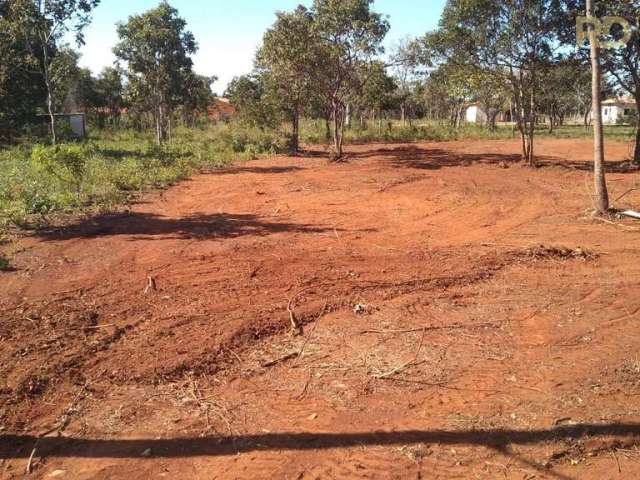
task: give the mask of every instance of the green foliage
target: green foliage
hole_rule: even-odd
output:
[[[363,107],[378,112],[394,108],[394,93],[398,88],[393,78],[389,76],[383,63],[376,61],[366,66],[362,74],[363,78],[362,85],[362,92],[359,98]]]
[[[45,93],[44,84],[38,71],[41,60],[41,53],[35,40],[30,33],[32,20],[38,16],[31,2],[26,0],[8,0],[0,2],[0,141],[9,139],[14,136],[21,134],[26,127],[33,123],[38,106],[44,105]]]
[[[314,27],[321,42],[320,46],[322,54],[322,70],[317,80],[319,93],[326,105],[330,105],[334,123],[334,156],[339,159],[342,155],[343,134],[345,125],[347,105],[354,92],[358,92],[362,85],[361,67],[369,63],[374,56],[384,50],[381,45],[390,27],[388,20],[370,8],[374,0],[314,0],[312,11],[314,16]]]
[[[523,156],[530,164],[534,164],[533,147],[537,115],[535,108],[540,86],[539,78],[541,66],[551,58],[553,49],[557,44],[556,19],[556,0],[449,0],[446,4],[438,29],[426,35],[420,42],[424,46],[425,54],[421,55],[430,63],[447,64],[450,71],[457,71],[463,78],[470,69],[477,70],[480,75],[492,75],[499,79],[499,83],[508,85],[515,105],[514,112],[517,126],[521,134],[523,146]],[[458,85],[467,88],[466,81]]]
[[[65,111],[65,101],[74,94],[81,77],[81,70],[78,65],[79,57],[79,53],[69,48],[65,47],[57,50],[51,61],[49,68],[50,85],[55,93],[54,100],[54,112],[60,112]],[[76,105],[69,105],[67,106],[75,109]]]
[[[51,175],[56,177],[61,181],[79,189],[83,178],[88,160],[91,153],[89,147],[73,144],[50,146],[35,146],[31,152],[31,160],[37,171],[41,172],[46,175]]]
[[[84,144],[63,144],[56,146],[36,145],[32,147],[18,146],[0,153],[0,226],[10,224],[24,225],[46,223],[58,214],[89,210],[103,210],[134,200],[139,193],[148,189],[167,187],[201,169],[222,167],[232,161],[253,158],[257,155],[282,152],[285,146],[284,140],[274,133],[233,123],[221,124],[204,129],[178,129],[172,142],[158,146],[151,136],[130,130],[104,130],[97,132],[98,138]]]
[[[107,115],[114,119],[118,118],[120,114],[120,109],[124,106],[123,93],[123,75],[120,69],[110,67],[106,67],[101,72],[96,82],[96,100],[93,106],[104,110]]]
[[[9,260],[4,254],[0,253],[0,271],[7,271],[11,269],[11,265]]]
[[[185,99],[190,95],[188,87],[194,84],[193,62],[190,56],[197,51],[197,45],[193,34],[186,30],[186,21],[178,16],[178,11],[165,1],[158,6],[140,15],[130,16],[126,24],[119,24],[117,29],[119,40],[114,49],[116,57],[127,64],[128,88],[128,98],[137,110],[153,114],[156,121],[156,140],[159,144],[166,139],[169,119],[176,106],[185,103]]]
[[[283,121],[282,110],[282,105],[278,99],[270,74],[265,72],[261,72],[234,78],[227,88],[225,95],[236,109],[238,117],[242,122],[252,127],[257,127],[263,129],[274,129]]]
[[[264,35],[263,44],[256,56],[256,67],[264,73],[269,87],[266,92],[270,97],[269,102],[293,123],[289,143],[292,151],[297,151],[299,146],[299,123],[300,117],[314,91],[314,79],[322,74],[322,58],[321,41],[314,27],[314,18],[312,13],[301,5],[292,12],[278,12],[276,22]]]

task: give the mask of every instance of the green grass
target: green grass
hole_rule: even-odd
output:
[[[551,135],[546,127],[539,130],[539,134],[545,137],[556,138],[593,138],[593,132],[592,128],[586,128],[581,125],[566,125],[561,127],[557,127]],[[604,129],[605,137],[607,140],[614,141],[632,141],[635,137],[635,128],[631,126],[621,125],[607,125]]]
[[[68,143],[54,147],[35,144],[17,146],[0,152],[0,228],[10,225],[29,227],[48,224],[55,215],[87,211],[105,211],[133,200],[142,192],[151,189],[167,187],[201,169],[219,168],[237,160],[252,158],[259,154],[279,152],[285,146],[276,134],[229,124],[220,124],[203,129],[177,129],[172,140],[160,147],[154,143],[152,135],[131,131],[92,131],[90,140],[80,143]]]

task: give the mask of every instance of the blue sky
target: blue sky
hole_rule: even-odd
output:
[[[251,71],[254,53],[261,41],[263,33],[274,21],[274,13],[278,10],[289,10],[301,3],[310,6],[311,0],[174,0],[170,2],[186,20],[189,28],[194,34],[201,48],[194,58],[196,71],[201,74],[215,75],[220,79],[212,88],[218,93],[222,93],[228,82],[235,76]],[[112,64],[114,60],[111,50],[117,39],[115,23],[126,20],[128,16],[140,13],[157,5],[160,0],[103,0],[94,12],[92,24],[86,30],[86,45],[81,48],[81,65],[97,73],[104,67]],[[391,30],[384,45],[389,48],[405,37],[420,35],[436,26],[446,0],[376,0],[373,7],[376,11],[390,16]]]

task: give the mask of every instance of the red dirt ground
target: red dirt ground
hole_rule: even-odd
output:
[[[352,146],[346,164],[329,164],[324,154],[263,159],[195,177],[120,214],[77,221],[76,225],[23,238],[12,249],[16,271],[0,275],[0,478],[22,478],[32,453],[30,478],[110,479],[115,478],[245,479],[406,478],[640,478],[640,296],[640,231],[634,221],[607,223],[590,219],[590,141],[540,140],[541,169],[519,166],[517,141],[434,143]],[[623,169],[628,145],[609,144],[609,179],[613,200],[638,184],[638,174]],[[305,330],[302,336],[291,336],[288,306]],[[620,207],[639,206],[640,192],[635,191],[615,203]],[[146,289],[149,277],[154,278],[157,289]]]

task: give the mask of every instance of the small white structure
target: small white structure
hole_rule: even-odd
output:
[[[86,136],[86,122],[84,113],[75,113],[73,114],[68,114],[69,125],[74,136],[83,140]]]
[[[65,133],[75,139],[83,139],[87,137],[86,120],[85,113],[54,113],[57,133],[64,135]],[[37,116],[48,126],[50,125],[50,116],[47,114],[41,114]]]
[[[606,124],[612,125],[628,123],[631,117],[637,114],[637,107],[635,101],[630,97],[622,97],[620,98],[609,99],[602,102],[602,109],[603,123]]]
[[[466,110],[466,114],[465,118],[467,123],[479,124],[483,124],[487,123],[488,119],[487,115],[481,107],[477,104],[473,104],[468,106]]]

